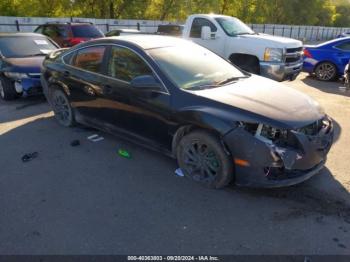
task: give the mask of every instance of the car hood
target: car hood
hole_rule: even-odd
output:
[[[302,46],[302,42],[298,40],[293,39],[284,37],[274,36],[266,34],[253,34],[249,35],[241,35],[240,37],[244,39],[246,39],[250,41],[252,40],[260,42],[268,47],[283,48],[297,48]]]
[[[28,57],[20,58],[6,58],[5,62],[6,66],[3,70],[6,71],[20,72],[27,73],[39,73],[40,71],[41,66],[45,58],[44,54],[43,56]]]
[[[194,94],[228,105],[236,109],[247,111],[256,115],[256,121],[264,123],[264,119],[273,120],[268,122],[279,123],[280,127],[299,128],[320,119],[324,116],[324,111],[320,105],[314,100],[308,96],[294,89],[269,79],[254,75],[246,79],[242,79],[231,84],[220,87],[197,91],[193,91]]]

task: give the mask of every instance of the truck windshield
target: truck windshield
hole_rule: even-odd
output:
[[[249,27],[241,21],[239,19],[232,17],[228,17],[222,18],[224,17],[218,17],[220,18],[215,18],[215,19],[219,24],[225,32],[227,35],[232,36],[248,34],[255,34],[255,32]]]
[[[39,36],[5,36],[0,38],[0,49],[2,55],[8,58],[13,58],[24,57],[45,55],[51,51],[57,49],[57,48],[50,40],[45,37]]]
[[[175,46],[156,48],[148,50],[148,52],[154,59],[160,67],[176,85],[182,89],[193,90],[197,90],[217,87],[247,76],[231,64],[219,56],[208,50],[199,46],[188,43],[186,45],[180,46]]]

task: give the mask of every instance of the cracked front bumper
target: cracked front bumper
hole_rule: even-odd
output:
[[[288,186],[300,183],[319,173],[325,164],[327,155],[333,142],[333,126],[331,122],[328,130],[321,130],[316,136],[310,136],[295,132],[293,134],[299,146],[299,149],[291,148],[284,148],[283,151],[276,149],[282,149],[260,140],[242,127],[238,127],[233,130],[224,136],[224,141],[235,159],[242,159],[250,163],[244,166],[235,164],[235,181],[237,185],[256,187],[281,187]]]

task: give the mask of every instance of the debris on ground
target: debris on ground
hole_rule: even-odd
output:
[[[130,160],[131,156],[131,155],[127,150],[123,149],[119,149],[118,152],[119,156],[126,158],[129,158]]]
[[[183,171],[179,168],[175,170],[175,174],[180,177],[184,177],[184,175]]]
[[[76,139],[76,140],[71,141],[70,145],[73,147],[79,146],[80,144],[80,140]]]
[[[28,162],[37,157],[38,156],[38,152],[31,152],[33,153],[28,153],[22,156],[22,162]]]
[[[104,140],[104,137],[98,135],[98,134],[94,134],[86,138],[89,140],[94,142],[98,142]]]

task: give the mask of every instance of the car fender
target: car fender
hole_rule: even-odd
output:
[[[179,123],[183,123],[179,126],[191,125],[206,129],[215,131],[221,135],[224,135],[235,127],[235,121],[227,118],[227,112],[219,109],[201,106],[192,106],[183,109],[177,113],[176,117]],[[186,119],[186,121],[182,120]]]

